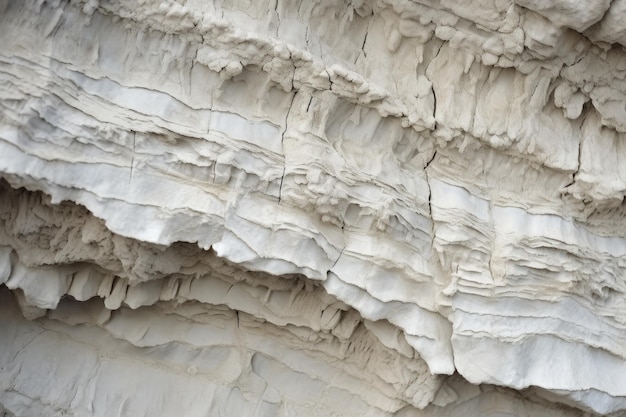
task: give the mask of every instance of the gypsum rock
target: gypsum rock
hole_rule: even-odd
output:
[[[98,245],[104,232],[138,243],[122,245],[105,261],[94,255],[74,259],[68,245],[53,251],[43,273],[32,260],[42,233],[33,219],[20,226],[34,229],[32,241],[21,248],[9,232],[4,255],[7,281],[27,318],[53,313],[64,293],[86,302],[94,294],[105,298],[104,309],[145,308],[159,301],[164,279],[176,286],[180,253],[144,255],[161,266],[134,266],[130,252],[191,242],[238,271],[261,271],[270,282],[294,279],[319,290],[314,304],[328,298],[364,320],[370,338],[425,365],[434,382],[457,371],[467,382],[533,390],[534,395],[602,414],[625,409],[622,295],[624,252],[624,170],[622,162],[624,50],[610,44],[600,28],[615,27],[620,4],[576,7],[562,1],[546,8],[534,2],[428,4],[400,2],[337,4],[203,4],[199,2],[6,2],[2,3],[1,98],[0,170],[13,189],[24,187],[51,195],[51,204],[74,200],[103,222],[85,242]],[[183,298],[206,304],[224,301],[227,307],[284,327],[292,320],[317,332],[323,328],[297,309],[291,312],[221,299],[233,279],[183,291]],[[424,407],[434,398],[434,387],[408,395],[399,385],[382,400],[368,397],[368,405],[391,412],[401,406]],[[70,293],[75,274],[84,283]],[[97,265],[83,270],[71,265],[85,262]],[[190,294],[214,292],[197,301]],[[70,411],[71,403],[52,408]]]
[[[74,415],[125,415],[132,412],[172,415],[184,402],[186,415],[228,415],[233,409],[244,415],[284,415],[415,415],[421,408],[424,415],[454,415],[468,409],[475,413],[493,409],[493,401],[497,401],[499,410],[516,414],[549,410],[554,415],[572,416],[581,414],[544,403],[530,391],[523,396],[486,386],[472,386],[456,375],[448,378],[430,375],[427,366],[389,322],[364,320],[358,313],[300,276],[280,279],[261,273],[242,270],[188,243],[164,247],[114,235],[82,207],[67,202],[54,206],[44,194],[11,189],[4,183],[0,211],[3,224],[0,251],[5,267],[0,278],[7,286],[0,293],[2,300],[2,338],[5,342],[0,359],[3,387],[0,402],[21,415],[58,415],[59,409],[71,410]],[[346,398],[351,402],[348,411],[342,406]],[[40,358],[45,357],[50,364],[41,367]],[[138,275],[148,279],[130,284]],[[160,400],[146,403],[146,396]],[[57,266],[61,257],[65,266]],[[54,384],[40,384],[51,379]]]

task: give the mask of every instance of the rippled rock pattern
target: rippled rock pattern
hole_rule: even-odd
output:
[[[366,416],[429,417],[625,415],[626,397],[626,1],[508,0],[247,1],[243,0],[0,0],[0,413],[6,416]]]

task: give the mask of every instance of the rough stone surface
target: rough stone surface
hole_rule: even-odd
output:
[[[505,0],[249,1],[241,0],[0,0],[0,416],[366,416],[429,417],[625,415],[626,403],[626,0]]]

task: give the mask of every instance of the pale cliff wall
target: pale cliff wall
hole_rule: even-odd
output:
[[[447,0],[307,1],[0,0],[0,285],[0,411],[10,416],[484,416],[581,416],[626,413],[626,1]]]

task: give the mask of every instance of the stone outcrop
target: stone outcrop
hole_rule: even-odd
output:
[[[626,1],[512,0],[245,1],[157,0],[0,0],[0,412],[7,416],[503,416],[619,416],[626,412]]]

